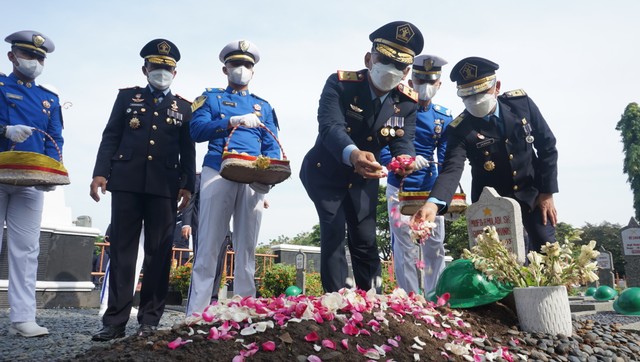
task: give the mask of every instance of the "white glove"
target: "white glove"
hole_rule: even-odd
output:
[[[427,159],[420,155],[417,155],[415,158],[414,164],[415,168],[416,171],[424,168],[429,167],[429,162]]]
[[[251,188],[256,192],[262,194],[266,194],[270,191],[271,187],[271,186],[266,184],[255,182],[249,184],[250,188]]]
[[[55,185],[38,185],[34,187],[36,188],[34,189],[46,192],[53,191],[57,188],[56,187]]]
[[[248,128],[254,128],[259,127],[263,124],[255,113],[250,113],[245,115],[237,116],[232,116],[229,122],[232,127],[239,125],[243,125]]]
[[[14,142],[19,143],[24,142],[33,132],[31,127],[24,125],[7,125],[6,128],[5,137],[9,139]]]

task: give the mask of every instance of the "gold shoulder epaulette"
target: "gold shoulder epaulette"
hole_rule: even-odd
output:
[[[513,98],[526,96],[526,92],[522,89],[518,89],[516,90],[512,90],[504,93],[504,96],[508,98]]]
[[[121,90],[137,89],[142,88],[139,86],[133,86],[129,87],[126,87],[118,89],[120,90],[123,91]]]
[[[194,112],[203,105],[207,98],[208,97],[204,95],[200,95],[202,96],[197,97],[191,105],[191,111]]]
[[[174,96],[179,99],[184,101],[190,104],[192,104],[192,102],[181,96],[177,94],[174,95]]]
[[[418,101],[418,92],[417,92],[412,88],[402,83],[400,83],[397,88],[400,92],[412,100],[417,103]]]
[[[364,76],[362,73],[355,71],[348,71],[338,70],[337,72],[338,76],[338,80],[341,81],[359,82],[364,80]]]
[[[455,118],[449,125],[451,127],[456,127],[463,121],[466,116],[466,114],[467,113],[463,112]]]

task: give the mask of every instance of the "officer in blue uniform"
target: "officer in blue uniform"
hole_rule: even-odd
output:
[[[5,40],[12,45],[7,57],[13,66],[13,71],[8,76],[0,73],[0,152],[11,150],[35,152],[60,160],[63,145],[62,130],[63,126],[60,103],[57,94],[41,85],[36,84],[35,79],[42,73],[47,53],[54,52],[55,46],[51,39],[37,31],[19,31],[6,37]],[[0,185],[0,221],[6,223],[8,232],[9,284],[8,296],[11,323],[9,333],[30,337],[48,334],[48,330],[35,322],[36,308],[35,292],[38,262],[40,227],[43,205],[43,191],[53,190],[53,186],[30,187],[10,185]],[[34,128],[46,132],[54,139],[55,143],[40,133],[33,132]],[[0,228],[0,250],[3,232]]]
[[[464,168],[465,159],[470,160],[472,177],[471,202],[477,201],[484,186],[494,187],[501,196],[514,198],[521,206],[523,223],[527,236],[527,251],[539,251],[544,243],[555,241],[555,227],[557,220],[557,213],[553,200],[553,194],[558,192],[556,139],[537,106],[523,90],[515,90],[499,95],[500,83],[495,73],[499,65],[489,60],[478,57],[471,57],[460,60],[451,71],[451,80],[457,82],[458,94],[462,99],[466,109],[449,126],[448,144],[444,165],[427,202],[413,217],[413,221],[433,220],[438,212],[446,212],[448,202],[452,199]]]
[[[389,144],[392,156],[415,156],[414,146],[417,100],[417,93],[400,82],[408,74],[415,55],[422,51],[424,42],[422,34],[415,25],[404,21],[396,21],[385,25],[371,33],[372,49],[365,56],[366,69],[358,71],[340,71],[329,76],[320,98],[318,113],[319,133],[314,146],[308,151],[301,166],[300,177],[309,196],[314,203],[319,217],[321,237],[321,280],[325,292],[334,292],[349,285],[345,248],[345,241],[350,249],[355,285],[359,288],[367,290],[374,287],[380,291],[380,260],[376,244],[375,217],[379,179],[385,176],[379,163],[381,149]],[[413,164],[406,169],[397,170],[402,175],[411,172]],[[348,233],[345,240],[345,223]]]
[[[249,85],[254,73],[254,67],[260,60],[259,48],[247,39],[229,42],[220,52],[219,59],[224,65],[222,70],[229,80],[226,88],[209,88],[195,100],[192,108],[194,113],[190,134],[196,142],[208,142],[208,151],[205,156],[201,176],[198,244],[194,262],[186,316],[190,317],[194,313],[201,313],[210,304],[214,286],[217,266],[221,261],[222,244],[229,232],[230,220],[233,215],[233,248],[235,252],[234,279],[234,294],[242,296],[255,296],[255,252],[262,215],[265,195],[272,186],[260,183],[244,184],[223,178],[220,174],[223,150],[228,141],[228,152],[246,153],[255,156],[264,155],[270,158],[280,158],[280,149],[276,139],[268,133],[264,126],[277,136],[278,122],[274,110],[268,102],[249,91]],[[229,137],[232,129],[237,126],[233,136]]]
[[[449,109],[431,102],[441,85],[442,68],[447,62],[440,57],[433,55],[420,55],[415,58],[409,84],[418,94],[419,99],[416,126],[416,137],[414,143],[416,151],[416,171],[403,178],[391,173],[388,175],[386,193],[394,261],[394,269],[398,285],[406,291],[419,293],[421,287],[427,293],[435,288],[438,278],[445,266],[444,231],[444,216],[437,216],[435,220],[436,227],[429,238],[419,247],[412,239],[409,224],[410,217],[399,213],[400,205],[398,197],[398,191],[415,192],[430,191],[438,175],[445,153],[447,143],[446,130],[452,119]],[[381,152],[382,165],[387,165],[393,160],[387,146]],[[416,266],[420,259],[419,252],[423,254],[424,268],[421,272]],[[423,285],[420,284],[419,272],[423,274]]]
[[[139,54],[145,60],[141,70],[148,80],[148,86],[121,89],[118,95],[102,137],[93,173],[90,194],[95,201],[100,201],[99,190],[103,195],[108,189],[111,193],[111,252],[108,307],[103,317],[103,328],[92,337],[96,341],[105,341],[123,336],[133,303],[132,293],[140,233],[144,221],[144,274],[137,317],[139,324],[137,335],[144,337],[153,334],[163,314],[168,288],[172,244],[177,210],[186,206],[194,189],[195,167],[195,146],[190,137],[191,103],[170,91],[170,86],[176,73],[175,68],[181,54],[175,44],[165,39],[155,39],[146,44]]]

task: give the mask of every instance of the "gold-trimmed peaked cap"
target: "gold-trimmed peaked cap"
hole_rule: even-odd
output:
[[[5,41],[11,44],[12,48],[15,47],[33,54],[40,57],[46,58],[46,54],[55,51],[55,46],[51,39],[39,32],[30,30],[23,30],[11,34],[5,38]]]
[[[424,44],[424,39],[422,34],[416,26],[406,21],[394,21],[379,28],[370,34],[369,39],[372,41],[374,50],[398,62],[406,64],[412,64],[415,56],[422,51]]]
[[[219,60],[223,63],[233,60],[249,61],[255,64],[260,60],[260,53],[258,47],[253,43],[247,40],[236,40],[227,44],[221,51],[219,55]]]
[[[484,92],[493,87],[496,83],[496,78],[495,71],[499,69],[499,65],[487,59],[479,57],[469,57],[463,59],[456,64],[451,71],[450,78],[452,82],[457,82],[457,96],[464,97]]]
[[[412,70],[412,77],[427,81],[440,79],[441,75],[443,66],[449,63],[446,60],[438,56],[434,55],[418,55],[414,60]]]
[[[164,65],[174,67],[181,57],[180,53],[176,45],[172,42],[162,38],[152,40],[143,47],[140,52],[140,56],[150,63]]]

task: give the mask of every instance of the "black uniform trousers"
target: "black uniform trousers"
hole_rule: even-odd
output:
[[[138,323],[157,326],[163,313],[167,294],[171,260],[171,254],[176,216],[177,204],[176,199],[139,193],[112,191],[110,251],[111,255],[108,307],[103,317],[103,324],[107,326],[116,325],[125,325],[128,321],[133,302],[134,275],[141,229],[144,220],[144,251],[143,274],[138,315]]]
[[[525,231],[524,240],[526,252],[533,251],[540,252],[543,245],[547,242],[552,243],[556,241],[555,236],[555,227],[551,225],[550,221],[547,219],[547,225],[542,224],[542,215],[539,206],[532,210],[526,205],[520,204],[521,208],[522,220]]]
[[[368,290],[374,285],[380,293],[380,287],[375,280],[381,276],[381,265],[376,242],[376,214],[378,183],[369,180],[359,192],[367,194],[359,197],[361,201],[357,206],[349,193],[357,190],[350,190],[344,198],[338,200],[333,198],[317,198],[312,196],[319,218],[321,241],[321,280],[325,292],[335,292],[344,287],[349,287],[346,283],[348,276],[348,266],[346,261],[345,242],[347,243],[350,253],[354,278],[357,287],[364,290]],[[345,222],[347,235],[345,240]]]

